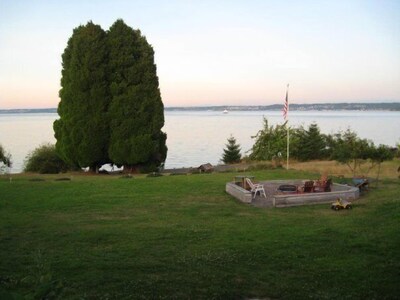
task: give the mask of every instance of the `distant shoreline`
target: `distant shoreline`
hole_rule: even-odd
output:
[[[290,111],[366,111],[400,111],[400,102],[393,102],[391,103],[327,103],[305,104],[290,104]],[[222,111],[226,110],[231,111],[279,111],[283,109],[283,104],[274,104],[272,105],[265,105],[243,106],[232,105],[216,106],[198,106],[176,107],[165,107],[165,111]],[[57,113],[57,108],[43,108],[41,109],[0,109],[0,114],[13,114],[36,113]]]

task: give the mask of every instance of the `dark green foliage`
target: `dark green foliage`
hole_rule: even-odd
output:
[[[287,151],[287,122],[281,125],[269,126],[267,119],[264,119],[264,128],[254,137],[256,141],[251,151],[249,158],[253,160],[268,160],[281,161],[282,159],[286,159]],[[289,129],[290,139],[290,156],[301,161],[305,161],[325,158],[327,155],[326,144],[326,140],[325,136],[321,134],[317,124],[311,124],[307,130],[302,127]]]
[[[1,144],[0,145],[0,163],[1,163],[6,167],[11,167],[12,163],[11,156],[11,154],[7,153]]]
[[[271,160],[277,156],[285,158],[286,157],[287,137],[287,121],[283,125],[269,126],[268,121],[265,117],[264,119],[264,128],[258,132],[256,136],[252,137],[256,139],[255,143],[252,148],[249,157],[252,160]]]
[[[228,142],[225,149],[223,149],[224,153],[223,154],[222,161],[226,164],[236,163],[240,162],[241,158],[241,152],[240,154],[241,149],[239,144],[237,144],[236,139],[232,136],[227,140]]]
[[[58,110],[60,117],[54,124],[55,136],[57,140],[56,148],[62,157],[71,164],[96,169],[106,163],[112,163],[130,170],[153,171],[165,161],[167,151],[165,134],[160,130],[164,125],[164,109],[160,94],[153,50],[139,30],[134,30],[118,19],[106,34],[101,27],[90,22],[85,26],[80,26],[74,30],[62,57],[63,65],[60,95],[61,100]]]
[[[164,109],[159,90],[159,84],[154,61],[154,51],[139,30],[134,30],[128,26],[121,20],[117,20],[111,27],[107,36],[110,53],[109,65],[110,79],[110,87],[112,99],[109,111],[110,123],[110,133],[109,156],[116,165],[123,165],[127,168],[154,170],[165,161],[167,151],[166,142],[166,134],[160,130],[164,125]]]
[[[385,145],[379,145],[378,147],[374,147],[372,148],[370,153],[371,167],[372,168],[376,165],[378,166],[377,179],[379,180],[380,173],[381,167],[381,163],[385,161],[392,160],[394,159],[395,154],[390,147],[389,147]]]
[[[356,171],[360,168],[361,164],[365,162],[370,156],[373,146],[372,142],[365,139],[360,139],[355,132],[354,132],[349,129],[344,132],[340,132],[335,134],[334,136],[330,138],[332,145],[331,144],[332,150],[331,159],[337,160],[339,162],[348,166],[355,176]]]
[[[383,145],[377,147],[369,140],[359,138],[356,133],[349,129],[344,132],[339,132],[332,135],[321,135],[318,125],[314,123],[309,126],[307,130],[302,127],[290,129],[290,153],[291,157],[303,161],[322,159],[330,158],[348,166],[354,175],[358,172],[366,174],[377,165],[380,169],[380,163],[384,161],[393,159],[395,152],[387,146]],[[269,126],[267,119],[264,119],[264,128],[258,132],[255,137],[256,141],[251,150],[249,157],[252,160],[270,160],[279,161],[286,156],[287,134],[287,124],[273,126]],[[365,164],[369,166],[367,170],[362,170],[361,166]]]
[[[291,153],[292,157],[296,158],[301,161],[306,161],[311,160],[322,159],[326,157],[326,143],[324,135],[321,134],[319,128],[317,124],[314,123],[309,125],[308,129],[306,130],[302,127],[295,130],[293,135],[290,139]]]
[[[366,139],[359,138],[356,133],[349,129],[344,132],[340,132],[328,137],[328,144],[331,149],[331,158],[343,164],[346,164],[355,176],[357,171],[368,174],[370,170],[376,166],[378,166],[378,177],[379,179],[380,165],[383,161],[392,160],[395,154],[388,146],[384,145],[375,146],[374,143]],[[367,171],[361,169],[361,165],[369,163],[369,167]]]
[[[392,160],[394,159],[395,154],[391,149],[389,146],[380,144],[378,147],[373,147],[373,149],[371,149],[370,155],[370,159],[375,162],[377,163],[381,163],[385,161]]]
[[[60,96],[61,100],[58,107],[58,112],[60,119],[54,122],[55,136],[57,140],[56,148],[64,160],[71,164],[94,169],[110,161],[107,154],[109,135],[107,114],[110,98],[107,77],[108,50],[105,31],[99,26],[89,22],[84,26],[80,26],[75,29],[62,56],[62,74]]]
[[[24,171],[27,172],[34,172],[44,174],[54,174],[66,171],[70,169],[68,165],[62,160],[56,151],[55,146],[50,144],[45,144],[40,146],[33,151],[26,157]]]

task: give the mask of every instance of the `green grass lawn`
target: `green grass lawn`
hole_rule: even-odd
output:
[[[238,299],[252,298],[305,299],[394,299],[400,296],[400,185],[397,179],[385,180],[378,188],[372,189],[362,198],[356,201],[352,211],[332,211],[329,204],[288,208],[260,209],[239,202],[225,192],[225,183],[233,178],[234,173],[205,175],[167,176],[155,178],[140,177],[132,179],[122,179],[116,176],[73,176],[72,181],[55,181],[53,176],[42,176],[46,181],[31,181],[29,176],[16,176],[11,183],[4,178],[0,178],[0,289],[4,298],[13,294],[39,298],[43,296],[78,299],[145,299],[149,298]],[[319,176],[295,171],[269,170],[252,172],[257,179],[312,178]]]

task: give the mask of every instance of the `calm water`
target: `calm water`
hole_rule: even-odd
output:
[[[199,112],[180,112],[166,112],[164,130],[167,134],[168,157],[166,163],[166,168],[172,168],[196,166],[208,162],[215,164],[219,163],[227,139],[232,133],[242,147],[242,152],[249,150],[253,144],[252,138],[263,126],[263,116],[267,117],[271,125],[281,123],[283,119],[280,111],[232,112],[225,114],[213,111]],[[330,111],[324,112],[294,112],[290,113],[290,125],[302,125],[306,126],[315,121],[323,133],[331,133],[350,128],[358,133],[359,137],[371,139],[377,144],[385,144],[393,146],[400,141],[400,112],[361,112],[357,111],[335,112]],[[12,169],[12,173],[21,172],[25,156],[40,144],[48,142],[55,143],[52,126],[54,120],[58,118],[57,114],[0,114],[0,142],[6,150],[12,154],[14,164]]]

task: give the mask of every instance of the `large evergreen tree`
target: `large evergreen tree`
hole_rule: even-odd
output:
[[[139,30],[134,30],[128,26],[121,20],[117,20],[111,27],[108,33],[110,84],[112,100],[109,110],[110,124],[110,135],[109,154],[112,161],[118,165],[124,165],[124,169],[139,169],[143,168],[150,169],[157,167],[165,161],[167,151],[166,142],[166,134],[160,131],[164,124],[164,109],[160,94],[153,49]]]
[[[89,166],[92,170],[108,162],[123,165],[128,169],[135,168],[154,169],[165,161],[167,151],[166,142],[166,134],[160,131],[164,124],[164,109],[160,94],[153,50],[139,30],[134,30],[118,19],[106,34],[101,27],[90,22],[84,26],[80,26],[74,30],[62,57],[63,65],[60,95],[61,100],[58,109],[60,117],[54,124],[57,151],[64,160],[73,165],[83,167]]]
[[[236,163],[240,162],[241,157],[240,150],[241,152],[240,146],[241,145],[237,144],[236,140],[232,135],[227,141],[226,148],[222,150],[224,151],[223,155],[222,160],[225,164]]]
[[[296,142],[293,153],[293,156],[297,158],[301,161],[320,159],[325,158],[326,152],[325,150],[326,146],[326,142],[324,136],[320,133],[320,129],[316,123],[311,123],[306,131],[303,127],[301,127],[295,131],[295,135],[294,135],[292,140]]]
[[[55,136],[57,140],[56,148],[61,157],[72,165],[94,169],[109,161],[107,151],[109,138],[109,134],[107,113],[110,99],[107,75],[108,59],[108,50],[105,31],[99,26],[89,22],[84,26],[80,26],[74,30],[72,35],[62,56],[62,74],[60,96],[61,100],[58,107],[58,112],[60,119],[54,122]]]

